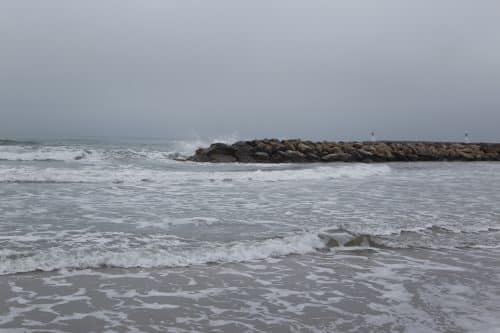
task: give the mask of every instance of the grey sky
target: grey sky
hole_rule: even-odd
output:
[[[167,137],[216,136],[236,133],[242,137],[278,136],[335,139],[366,139],[373,128],[380,139],[434,139],[461,140],[464,131],[470,131],[474,140],[500,141],[500,0],[412,0],[281,0],[211,0],[83,1],[49,0],[41,1],[1,0],[0,8],[0,136],[154,136]]]

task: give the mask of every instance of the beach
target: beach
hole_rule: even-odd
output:
[[[43,332],[476,332],[500,332],[500,265],[500,163],[487,161],[475,162],[306,163],[203,163],[179,160],[179,156],[191,156],[198,147],[208,147],[212,142],[174,140],[90,139],[45,141],[37,140],[4,142],[0,147],[0,331]]]

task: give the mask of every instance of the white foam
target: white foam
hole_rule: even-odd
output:
[[[230,144],[239,140],[239,136],[235,133],[227,136],[223,136],[205,139],[197,138],[186,140],[172,140],[170,143],[173,150],[171,153],[179,153],[183,155],[190,155],[194,154],[197,149],[202,147],[205,148],[209,146],[214,143],[221,143]]]
[[[388,165],[353,164],[351,165],[321,166],[302,169],[274,170],[260,170],[253,172],[246,173],[242,175],[236,175],[236,179],[243,179],[245,178],[254,180],[267,181],[300,180],[322,180],[344,178],[363,178],[371,176],[384,175],[390,173],[391,169]]]
[[[345,178],[358,179],[389,174],[392,169],[387,165],[374,165],[354,164],[347,166],[342,165],[330,166],[317,166],[299,169],[262,170],[250,171],[245,170],[239,171],[191,171],[159,170],[135,167],[122,166],[118,168],[94,167],[90,166],[82,168],[41,168],[30,166],[4,167],[0,169],[0,182],[100,182],[139,183],[145,180],[157,183],[167,183],[187,181],[215,181],[219,182],[236,181],[242,182],[257,181],[264,181],[268,182],[275,181],[327,180]]]
[[[85,151],[77,147],[53,146],[55,147],[39,147],[37,148],[21,146],[0,146],[0,160],[21,161],[73,161],[77,158],[82,158],[88,155]]]
[[[138,160],[169,161],[175,157],[192,155],[199,147],[207,147],[214,142],[230,143],[236,141],[236,136],[232,136],[209,139],[178,140],[168,141],[162,147],[166,150],[156,150],[151,147],[139,148],[122,148],[103,145],[98,147],[90,145],[67,145],[63,146],[51,145],[0,145],[0,160],[17,161],[79,161],[80,163],[91,162],[100,162],[114,160]]]
[[[132,248],[119,252],[113,252],[104,248],[99,250],[84,248],[69,250],[64,250],[56,248],[52,248],[29,257],[3,260],[0,264],[0,275],[37,271],[49,271],[65,269],[78,269],[108,267],[130,268],[135,267],[149,268],[160,267],[181,267],[204,264],[214,262],[242,262],[294,254],[305,254],[325,246],[324,242],[314,233],[302,234],[256,242],[235,242],[230,244],[192,249],[177,250],[174,248],[170,250],[158,249],[154,250],[137,248]]]

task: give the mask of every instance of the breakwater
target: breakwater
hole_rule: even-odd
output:
[[[240,141],[233,144],[215,143],[206,148],[200,148],[188,160],[200,162],[231,162],[254,163],[296,163],[319,162],[366,162],[431,161],[500,161],[500,143],[464,143],[442,142],[397,142],[393,141],[375,142],[342,142],[324,141],[316,142],[298,139],[283,140],[273,139],[262,139],[260,140]]]

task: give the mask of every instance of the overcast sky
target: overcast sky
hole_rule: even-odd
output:
[[[500,141],[500,1],[496,0],[301,0],[177,0],[116,1],[96,0],[75,1],[59,0],[0,0],[0,137],[79,136],[182,137],[236,135],[242,137],[300,137],[316,139],[367,139],[372,129],[380,139],[428,139],[461,140],[466,130],[474,140]]]

